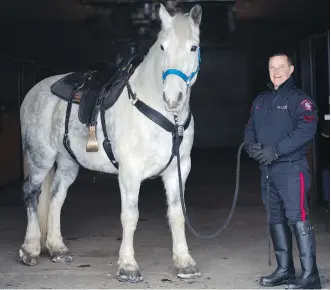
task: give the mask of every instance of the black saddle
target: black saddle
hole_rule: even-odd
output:
[[[123,60],[119,65],[109,64],[107,69],[99,71],[75,72],[67,75],[59,80],[51,86],[51,92],[60,98],[66,101],[69,101],[73,91],[78,84],[84,85],[75,94],[72,102],[79,105],[78,118],[84,124],[88,124],[94,121],[93,112],[99,100],[103,99],[103,105],[106,111],[116,102],[122,91],[130,75],[130,69],[137,66],[143,58],[139,56],[131,56],[131,57]]]
[[[84,124],[90,123],[95,105],[100,93],[103,94],[102,88],[109,82],[111,82],[116,72],[116,68],[114,66],[111,70],[103,72],[99,71],[77,72],[69,74],[52,85],[51,89],[52,93],[56,95],[65,101],[69,101],[72,93],[78,84],[82,84],[82,87],[75,92],[73,99],[73,103],[79,104],[78,116],[80,121]]]
[[[129,54],[117,65],[110,63],[106,68],[100,71],[96,70],[84,72],[75,72],[67,75],[56,82],[51,87],[51,93],[68,102],[65,125],[65,138],[64,140],[65,146],[70,147],[67,143],[68,124],[72,103],[79,104],[78,117],[81,123],[86,124],[89,129],[89,137],[86,149],[89,153],[98,151],[98,144],[96,136],[97,117],[101,109],[103,113],[101,117],[104,118],[104,112],[116,102],[128,81],[129,77],[133,74],[135,68],[139,65],[143,58],[141,55],[136,54],[136,46],[134,44],[129,47]]]
[[[137,54],[137,47],[136,43],[129,43],[128,47],[128,51],[126,55],[118,65],[111,63],[107,64],[105,69],[101,70],[96,70],[84,72],[74,72],[64,77],[52,85],[51,88],[52,93],[64,100],[69,101],[74,90],[80,84],[81,88],[75,92],[75,96],[73,98],[73,103],[79,104],[79,110],[78,114],[80,122],[84,124],[89,124],[96,121],[96,114],[101,104],[105,110],[106,110],[112,106],[117,100],[134,69],[139,65],[143,58],[141,55]]]

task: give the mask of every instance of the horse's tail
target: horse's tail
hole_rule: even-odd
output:
[[[41,233],[41,241],[40,239],[41,250],[45,249],[45,246],[47,234],[47,227],[48,219],[49,207],[49,203],[51,195],[50,192],[51,186],[53,182],[55,173],[55,169],[53,165],[52,167],[49,171],[44,180],[41,187],[41,193],[39,197],[38,210],[38,215],[39,225]],[[24,177],[25,179],[28,174],[28,165],[26,156],[24,156]]]

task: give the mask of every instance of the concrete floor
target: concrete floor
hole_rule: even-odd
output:
[[[200,240],[187,231],[187,241],[193,257],[203,276],[195,281],[180,281],[176,276],[172,264],[171,237],[166,218],[166,202],[162,183],[159,179],[146,181],[142,184],[139,203],[140,217],[135,237],[135,254],[145,281],[138,284],[124,284],[117,281],[116,277],[118,253],[121,238],[120,207],[119,191],[116,179],[106,175],[81,170],[78,178],[70,189],[62,213],[62,231],[65,241],[75,258],[71,264],[56,264],[51,262],[48,257],[41,257],[38,264],[33,267],[23,266],[18,260],[18,251],[24,238],[26,223],[25,211],[17,195],[19,188],[15,185],[0,191],[0,288],[126,288],[209,288],[241,288],[245,289],[260,288],[257,282],[260,276],[270,273],[275,268],[275,260],[272,252],[272,266],[268,267],[268,241],[266,231],[266,215],[260,199],[259,182],[259,172],[257,165],[243,156],[242,160],[239,197],[235,213],[229,225],[217,238],[210,240]],[[197,232],[210,233],[224,223],[232,203],[235,185],[236,150],[223,150],[194,151],[192,157],[192,169],[186,186],[186,203],[189,217]],[[330,288],[330,239],[323,214],[321,210],[312,218],[315,228],[317,247],[317,259],[323,288]],[[297,249],[295,245],[295,263],[299,273],[300,267]]]

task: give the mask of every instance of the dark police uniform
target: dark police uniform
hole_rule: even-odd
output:
[[[260,279],[260,284],[264,286],[273,286],[287,283],[290,279],[289,288],[307,288],[313,283],[317,288],[321,285],[316,265],[315,244],[312,227],[309,221],[308,209],[306,195],[310,187],[310,175],[308,163],[306,157],[307,150],[316,133],[318,117],[316,103],[301,90],[294,85],[292,76],[276,90],[270,83],[268,90],[262,92],[254,99],[249,120],[245,128],[245,148],[249,155],[260,163],[262,198],[269,213],[270,231],[278,264],[277,270],[271,275]],[[300,255],[303,271],[301,277],[294,280],[294,269],[292,253],[292,239],[288,223],[292,225],[300,248]]]

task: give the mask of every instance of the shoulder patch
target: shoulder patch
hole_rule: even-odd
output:
[[[313,109],[313,104],[310,100],[306,99],[305,99],[301,102],[301,106],[305,109],[304,110],[308,111],[312,111]]]

